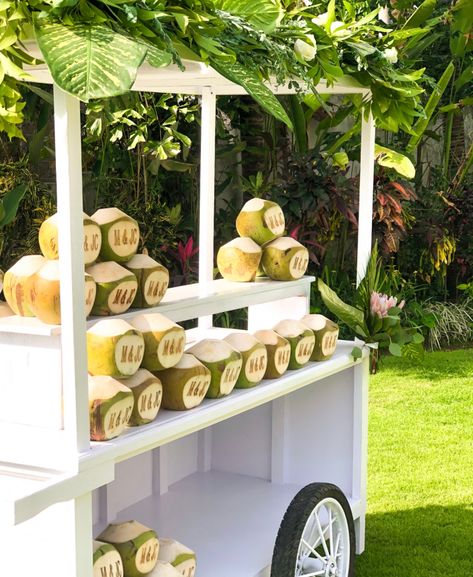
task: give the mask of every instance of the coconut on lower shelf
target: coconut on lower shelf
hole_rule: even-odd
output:
[[[285,219],[281,208],[277,203],[259,198],[254,198],[246,202],[238,215],[236,221],[236,226],[238,233],[241,237],[251,237],[257,244],[262,245],[284,234],[285,226]]]
[[[30,317],[34,316],[31,306],[31,296],[33,285],[33,278],[38,269],[47,261],[42,255],[28,255],[21,258],[9,269],[5,273],[3,280],[3,292],[7,303],[16,315]]]
[[[236,388],[248,388],[257,385],[264,377],[267,367],[268,356],[265,345],[254,336],[248,333],[242,332],[233,332],[223,339],[230,344],[235,350],[239,351],[242,356],[242,368],[235,385]]]
[[[144,339],[142,333],[122,319],[105,319],[94,324],[87,332],[87,364],[89,373],[93,375],[107,375],[115,377],[130,377],[138,371],[144,356]]]
[[[161,406],[163,389],[161,380],[146,369],[141,368],[132,376],[123,380],[119,379],[121,383],[131,389],[134,397],[134,404],[132,413],[127,426],[138,426],[146,424],[153,421],[156,417]]]
[[[48,259],[54,260],[59,258],[59,245],[58,241],[59,235],[59,215],[56,213],[41,223],[39,231],[39,243],[42,254]],[[99,225],[86,214],[84,212],[83,221],[83,226],[84,236],[83,240],[84,262],[86,266],[94,263],[97,259],[101,248],[102,240],[101,231]]]
[[[133,410],[134,402],[134,397],[132,391],[115,378],[109,376],[99,375],[97,376],[88,376],[89,421],[90,419],[90,436],[91,440],[100,441],[105,441],[119,436],[127,426]]]
[[[222,340],[210,339],[203,339],[187,350],[187,352],[193,355],[209,369],[211,374],[211,380],[209,388],[206,394],[207,398],[218,398],[229,394],[234,388],[242,367],[242,355],[237,351],[228,343]]]
[[[256,276],[261,259],[262,254],[262,250],[260,246],[250,238],[246,237],[244,238],[236,238],[219,248],[217,255],[217,266],[222,277],[230,281],[243,282],[253,281]]]
[[[93,577],[123,577],[123,564],[118,550],[111,544],[93,540]]]
[[[254,336],[265,345],[267,352],[268,359],[267,366],[264,376],[265,379],[273,379],[282,376],[286,371],[289,364],[291,352],[291,346],[288,340],[277,333],[273,330],[259,330],[254,333]]]
[[[34,315],[42,321],[48,324],[61,324],[60,285],[60,260],[46,260],[43,264],[32,277],[31,300],[30,308]],[[85,273],[84,276],[84,312],[85,316],[89,315],[93,306],[96,294],[96,286],[92,277]]]
[[[183,355],[186,336],[183,328],[160,313],[144,313],[133,318],[130,322],[136,329],[142,332],[145,343],[145,351],[142,366],[151,371],[157,371],[169,368],[177,364]]]
[[[176,568],[181,576],[192,577],[195,575],[196,567],[196,557],[195,552],[181,543],[173,539],[161,538],[158,559],[158,561],[170,563],[175,568]]]
[[[136,521],[127,521],[122,523],[111,524],[99,535],[97,539],[113,545],[118,551],[121,557],[124,569],[124,577],[144,577],[150,573],[155,567],[157,563],[159,551],[159,543],[156,532]]]
[[[129,309],[135,298],[138,287],[138,283],[136,277],[132,272],[115,262],[109,261],[97,263],[86,268],[86,272],[92,276],[97,286],[97,292],[94,304],[92,308],[92,314],[101,316],[105,316],[124,313]]]
[[[288,369],[299,369],[309,362],[315,345],[315,337],[313,331],[300,321],[296,320],[282,320],[272,329],[290,342],[291,351]]]
[[[299,279],[304,275],[307,269],[309,260],[309,254],[307,249],[300,243],[292,237],[281,237],[269,243],[263,247],[263,253],[261,262],[263,270],[267,276],[274,280],[287,281]]]
[[[138,247],[140,235],[139,227],[137,221],[116,207],[98,209],[91,217],[99,226],[102,234],[102,244],[100,252],[100,259],[104,261],[127,262],[136,254]]]
[[[136,276],[138,284],[138,288],[134,299],[132,303],[132,308],[143,308],[156,306],[161,301],[165,294],[169,284],[169,270],[146,254],[136,254],[131,260],[123,265]]]
[[[163,370],[158,373],[161,379],[163,387],[163,408],[174,410],[185,410],[193,408],[199,405],[203,400],[209,388],[211,380],[211,371],[193,355],[185,352],[182,357],[176,365],[170,368]]]
[[[301,322],[311,329],[314,333],[315,339],[315,344],[313,352],[310,361],[321,361],[328,360],[334,353],[336,348],[339,332],[339,328],[337,324],[324,316],[320,314],[308,314],[301,319]]]

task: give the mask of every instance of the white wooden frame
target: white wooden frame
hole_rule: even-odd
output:
[[[64,429],[51,432],[0,422],[0,435],[16,439],[11,448],[0,447],[0,459],[10,462],[0,466],[0,535],[13,551],[20,550],[26,538],[60,525],[66,529],[54,537],[63,549],[62,564],[56,569],[48,566],[49,575],[91,577],[92,489],[100,488],[93,498],[97,501],[95,524],[100,526],[114,518],[114,485],[107,486],[115,477],[117,464],[133,457],[151,460],[153,469],[152,494],[165,497],[174,477],[169,471],[169,455],[178,439],[191,439],[194,431],[197,435],[197,472],[210,473],[212,458],[222,461],[212,432],[219,423],[234,415],[240,418],[271,405],[271,484],[283,486],[289,475],[286,452],[287,422],[292,403],[290,394],[302,393],[310,383],[340,383],[339,374],[352,383],[351,500],[356,521],[358,553],[364,550],[364,522],[366,506],[367,398],[368,367],[367,356],[357,363],[349,356],[350,343],[342,343],[333,359],[317,366],[293,373],[279,383],[233,394],[229,398],[184,415],[179,419],[162,419],[158,426],[125,436],[115,443],[90,450],[86,384],[85,320],[82,313],[83,288],[81,137],[79,101],[54,86],[54,104],[58,209],[61,226],[61,330],[31,322],[16,321],[10,326],[0,324],[0,344],[17,335],[23,338],[60,339],[64,409]],[[159,71],[143,66],[134,85],[135,90],[196,94],[201,96],[202,110],[200,177],[199,283],[195,290],[176,292],[176,301],[164,305],[163,311],[176,320],[190,317],[181,311],[186,302],[199,318],[199,331],[212,328],[212,314],[238,303],[250,305],[249,324],[257,329],[268,313],[284,318],[288,305],[303,312],[308,307],[311,280],[251,287],[228,288],[224,281],[213,282],[214,227],[215,116],[217,95],[246,94],[243,90],[204,65],[190,62],[185,73],[172,66]],[[357,266],[357,279],[361,280],[371,249],[372,206],[374,157],[374,124],[371,116],[362,121]],[[331,87],[320,85],[319,93],[341,94],[358,93],[369,96],[367,89],[345,85]],[[45,66],[31,69],[36,81],[52,83],[49,72]],[[52,459],[30,447],[35,439],[39,446],[48,446]],[[288,86],[272,86],[275,93],[292,93]],[[48,559],[39,547],[36,553],[45,565]],[[289,498],[281,488],[283,503]],[[19,479],[13,491],[12,478]],[[237,577],[256,577],[242,574]]]

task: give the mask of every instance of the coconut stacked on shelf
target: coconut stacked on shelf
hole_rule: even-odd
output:
[[[194,577],[196,568],[196,555],[190,548],[173,539],[159,539],[155,531],[134,520],[109,525],[98,537],[93,544],[93,577],[100,577],[104,575],[111,577]]]
[[[83,243],[85,274],[85,313],[104,316],[123,313],[131,307],[144,308],[156,306],[164,296],[169,283],[169,274],[166,268],[146,254],[137,254],[140,233],[137,221],[115,207],[98,209],[91,217],[83,215]],[[7,302],[13,313],[22,316],[35,316],[47,324],[60,324],[60,280],[59,217],[56,213],[43,222],[39,231],[39,243],[42,255],[30,255],[23,257],[5,273],[4,294]]]
[[[289,236],[283,236],[285,231],[285,218],[281,207],[275,202],[254,197],[245,204],[236,219],[236,226],[239,237],[220,247],[217,256],[217,266],[222,277],[231,281],[244,282],[253,281],[260,272],[275,280],[286,281],[299,279],[304,275],[308,267],[309,257],[308,250],[295,239]]]

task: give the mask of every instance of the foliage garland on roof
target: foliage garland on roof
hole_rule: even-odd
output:
[[[5,131],[9,137],[22,137],[17,125],[21,123],[23,103],[17,84],[29,79],[23,65],[36,64],[21,41],[34,36],[56,83],[62,88],[85,102],[124,93],[132,86],[139,66],[145,61],[158,68],[173,63],[184,69],[187,59],[204,62],[232,81],[242,86],[269,112],[290,126],[291,122],[282,105],[264,83],[271,78],[280,83],[292,81],[303,90],[313,90],[321,79],[331,84],[342,79],[371,89],[370,107],[379,127],[394,131],[401,129],[410,133],[413,122],[422,112],[419,96],[423,91],[419,83],[424,70],[409,69],[398,56],[405,42],[428,34],[428,29],[406,23],[402,30],[392,30],[377,18],[379,9],[369,12],[365,3],[352,0],[322,2],[279,0],[117,0],[0,0],[0,131]]]

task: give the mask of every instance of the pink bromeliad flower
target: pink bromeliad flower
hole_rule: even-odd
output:
[[[372,292],[370,299],[370,309],[373,316],[377,316],[383,318],[387,316],[390,309],[397,306],[398,308],[402,309],[405,303],[404,299],[397,305],[397,297],[388,297],[387,295],[375,292]]]

